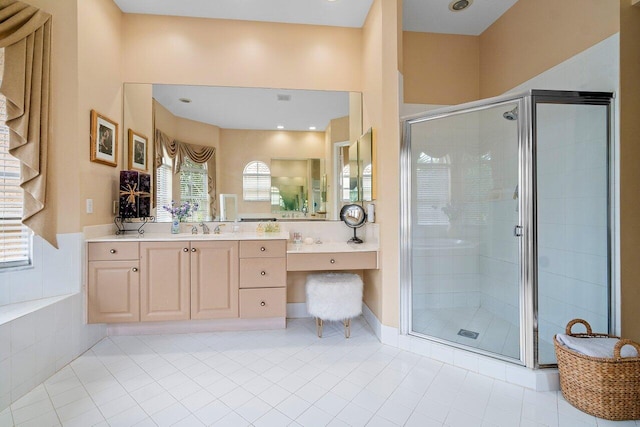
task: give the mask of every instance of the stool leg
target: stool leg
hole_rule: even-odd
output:
[[[345,338],[350,338],[350,319],[346,319],[344,320],[345,332]]]
[[[323,326],[323,320],[319,318],[316,318],[316,323],[317,333],[318,337],[322,338]]]

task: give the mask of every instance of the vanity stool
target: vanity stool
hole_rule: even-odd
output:
[[[306,284],[306,301],[308,313],[316,318],[317,335],[322,338],[323,321],[342,321],[345,328],[345,338],[350,338],[350,320],[362,313],[363,282],[358,274],[348,273],[323,273],[319,274],[308,274]]]

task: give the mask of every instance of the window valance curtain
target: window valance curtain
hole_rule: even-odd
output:
[[[201,164],[206,163],[215,156],[215,147],[200,146],[182,142],[171,138],[159,129],[155,129],[155,143],[156,165],[160,165],[163,154],[163,149],[173,161],[173,170],[174,174],[179,173],[184,157],[189,157],[193,162]]]
[[[20,1],[12,0],[0,0],[0,47],[5,49],[4,73],[0,91],[6,97],[7,103],[7,119],[6,124],[10,131],[10,154],[19,160],[21,165],[21,186],[24,191],[24,201],[22,223],[57,248],[55,211],[50,200],[46,201],[47,187],[47,154],[49,138],[49,112],[51,37],[51,15]]]
[[[159,129],[155,129],[154,147],[155,155],[154,166],[157,168],[162,165],[163,153],[167,153],[168,157],[172,159],[172,168],[174,174],[179,174],[184,158],[187,157],[192,161],[199,164],[207,163],[208,183],[208,192],[210,200],[210,213],[215,217],[216,187],[215,183],[216,171],[216,162],[215,157],[216,151],[215,147],[200,146],[179,141],[170,137]]]

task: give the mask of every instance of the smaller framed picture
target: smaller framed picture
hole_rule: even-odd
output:
[[[128,131],[128,142],[129,146],[128,157],[128,169],[132,170],[147,171],[147,145],[148,140],[146,137],[135,132],[131,128]]]
[[[100,163],[115,167],[117,166],[118,140],[118,124],[94,110],[91,110],[91,124],[90,139],[91,147],[90,160],[94,162]]]

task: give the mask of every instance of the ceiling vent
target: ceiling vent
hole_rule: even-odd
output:
[[[291,99],[291,95],[285,94],[277,94],[277,100],[280,101],[290,101]]]

